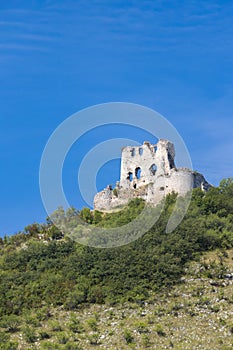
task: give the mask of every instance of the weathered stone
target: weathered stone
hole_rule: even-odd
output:
[[[128,201],[134,198],[141,198],[153,205],[157,205],[165,195],[175,191],[179,195],[183,196],[193,188],[200,187],[203,191],[207,191],[211,187],[205,179],[203,175],[186,168],[176,168],[175,163],[175,154],[174,145],[169,141],[161,139],[157,144],[153,145],[148,142],[144,142],[144,144],[138,147],[134,146],[127,146],[122,149],[121,165],[120,182],[117,182],[115,189],[109,186],[101,192],[97,193],[94,199],[94,209],[104,211],[108,211],[112,209],[126,205]]]

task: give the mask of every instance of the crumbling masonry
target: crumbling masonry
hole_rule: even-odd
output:
[[[169,141],[161,139],[155,146],[145,141],[142,146],[136,147],[127,146],[122,149],[121,166],[120,181],[116,183],[115,190],[110,185],[102,191],[96,194],[94,201],[94,209],[102,211],[108,211],[126,205],[132,198],[141,198],[153,205],[157,205],[161,200],[165,196],[173,191],[183,196],[193,188],[199,187],[206,192],[210,186],[202,174],[198,173],[186,168],[176,168],[174,159],[175,155],[174,145]]]

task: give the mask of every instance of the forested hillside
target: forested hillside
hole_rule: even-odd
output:
[[[95,305],[118,308],[125,303],[132,303],[141,306],[151,300],[151,296],[156,294],[165,295],[173,291],[180,285],[191,261],[200,261],[203,253],[219,250],[218,256],[224,256],[225,252],[233,247],[233,179],[222,180],[218,188],[211,188],[206,194],[195,188],[189,209],[182,223],[172,233],[165,233],[166,224],[171,213],[176,199],[176,194],[169,195],[166,199],[164,210],[159,220],[143,237],[126,246],[109,249],[99,249],[81,245],[64,236],[49,220],[44,224],[31,224],[24,231],[0,240],[0,304],[1,328],[0,337],[1,349],[24,349],[21,344],[27,344],[27,349],[35,347],[50,348],[86,349],[73,340],[72,346],[69,337],[55,346],[50,333],[44,330],[36,331],[35,328],[51,317],[51,310],[62,310],[72,315],[74,320],[80,311]],[[105,214],[84,208],[81,212],[72,211],[73,213],[92,225],[107,227],[122,225],[136,217],[144,207],[143,201],[136,199],[120,212]],[[221,266],[221,260],[219,266],[212,266],[212,272],[216,278],[222,278],[230,272]],[[89,324],[93,345],[90,340],[88,346],[98,345],[99,339],[94,339],[96,332],[95,327],[96,319]],[[138,346],[126,331],[123,342],[127,346],[131,345],[139,349],[147,348]],[[208,276],[208,266],[203,265],[203,273]],[[21,341],[14,335],[21,331]],[[34,321],[27,321],[31,316]],[[81,333],[81,328],[74,333]]]

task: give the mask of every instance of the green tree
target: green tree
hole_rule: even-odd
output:
[[[80,216],[82,220],[83,220],[87,223],[91,224],[93,221],[93,216],[90,209],[85,207],[80,211]]]

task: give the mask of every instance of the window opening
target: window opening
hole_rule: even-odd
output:
[[[139,167],[138,166],[135,170],[135,175],[137,179],[140,179],[141,175],[141,168]]]
[[[129,172],[127,178],[128,181],[129,179],[130,183],[133,179],[133,173],[131,172]]]
[[[150,171],[152,175],[156,175],[155,174],[157,170],[157,166],[154,164],[152,164],[150,168]]]

